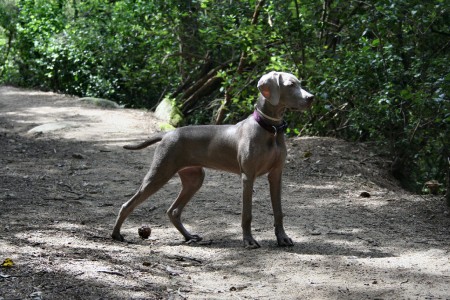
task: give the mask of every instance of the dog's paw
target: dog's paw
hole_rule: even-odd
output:
[[[114,240],[122,242],[124,242],[125,239],[124,238],[120,233],[118,234],[113,233],[112,235],[111,233],[111,236]]]
[[[196,243],[202,241],[203,239],[203,238],[197,235],[192,235],[187,238],[186,239],[185,243],[188,244]]]
[[[250,237],[248,238],[244,238],[244,247],[247,249],[256,249],[261,247],[260,245],[254,238]]]
[[[283,237],[279,237],[279,239],[277,236],[277,241],[279,246],[284,247],[289,247],[294,246],[293,240],[286,236]]]

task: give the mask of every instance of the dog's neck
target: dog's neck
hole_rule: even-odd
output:
[[[268,100],[267,100],[261,95],[260,95],[257,102],[255,106],[255,110],[264,118],[266,122],[274,125],[278,125],[282,123],[283,123],[283,117],[285,112],[285,108],[271,105]]]
[[[258,124],[267,131],[271,133],[276,137],[278,133],[284,133],[288,126],[288,124],[283,119],[285,108],[276,107],[272,105],[265,99],[261,96],[255,106],[255,110],[253,114],[253,117]]]

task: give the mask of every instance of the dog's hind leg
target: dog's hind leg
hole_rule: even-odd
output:
[[[120,232],[121,227],[123,223],[129,215],[136,207],[142,203],[149,197],[158,191],[162,186],[168,182],[175,172],[169,172],[166,168],[163,173],[157,171],[162,167],[157,167],[150,170],[145,177],[139,189],[134,196],[131,197],[127,202],[123,204],[118,215],[113,231],[111,235],[113,239],[123,241],[124,239]]]
[[[184,237],[188,241],[200,241],[203,239],[197,235],[193,235],[187,231],[181,221],[181,215],[183,209],[191,199],[195,193],[199,190],[202,185],[205,175],[205,173],[202,167],[189,167],[183,169],[178,172],[182,185],[182,189],[179,194],[177,198],[168,210],[167,213],[172,223],[179,231]]]

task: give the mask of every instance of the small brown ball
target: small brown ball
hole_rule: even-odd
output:
[[[148,239],[151,234],[151,228],[149,226],[145,225],[141,226],[138,230],[138,232],[139,236],[143,239]]]

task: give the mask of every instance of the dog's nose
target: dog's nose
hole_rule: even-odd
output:
[[[308,102],[312,102],[314,98],[314,95],[310,93],[305,90],[302,89],[302,95],[303,99],[307,101]]]
[[[311,94],[307,96],[306,99],[308,102],[312,102],[314,99],[314,95]]]

